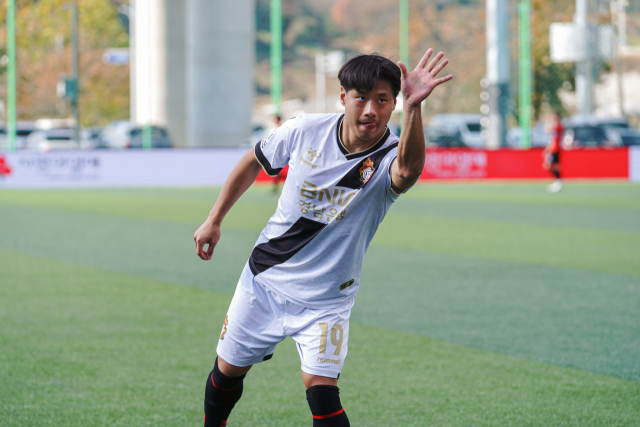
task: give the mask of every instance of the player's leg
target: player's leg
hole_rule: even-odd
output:
[[[350,426],[347,416],[341,404],[339,396],[339,389],[337,386],[338,381],[337,378],[330,378],[309,374],[303,371],[302,374],[306,390],[306,395],[308,403],[312,413],[313,421],[313,427],[346,427]]]
[[[220,427],[225,425],[231,411],[242,395],[244,377],[252,365],[270,359],[278,342],[282,341],[285,337],[282,327],[273,311],[264,287],[255,282],[253,275],[247,266],[240,279],[226,317],[225,317],[217,348],[218,355],[213,369],[207,378],[205,393],[205,427]]]
[[[560,174],[559,153],[554,153],[550,167],[550,169],[554,176],[555,180],[549,187],[549,191],[555,193],[562,189],[563,185]]]
[[[230,364],[226,362],[221,358],[217,357],[214,367],[209,376],[206,384],[204,405],[205,411],[204,423],[205,427],[218,427],[225,426],[228,418],[233,408],[242,395],[243,389],[243,381],[251,366],[239,367]]]
[[[349,421],[341,403],[337,382],[348,350],[349,319],[352,304],[327,311],[304,309],[297,317],[303,319],[306,324],[291,336],[296,342],[301,359],[303,376],[308,404],[311,410],[314,427],[349,427]]]

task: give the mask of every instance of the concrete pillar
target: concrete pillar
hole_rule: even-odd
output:
[[[186,49],[187,139],[190,146],[200,147],[209,146],[238,146],[250,135],[253,93],[254,39],[254,25],[255,13],[253,0],[186,0]]]
[[[141,125],[149,123],[168,127],[174,145],[199,147],[216,146],[238,146],[249,136],[251,129],[251,116],[253,97],[254,40],[254,0],[132,0],[132,11],[131,119]]]
[[[507,0],[487,0],[486,7],[487,61],[487,68],[489,117],[487,148],[497,148],[501,146],[506,146],[506,117],[508,110],[510,73],[509,60],[509,41]]]
[[[593,32],[590,27],[588,18],[589,8],[589,0],[576,0],[576,13],[574,19],[578,35],[578,42],[582,43],[580,50],[584,55],[584,59],[576,63],[576,92],[578,103],[578,113],[584,115],[590,115],[593,110],[593,100],[594,96],[593,79],[593,51],[597,51]]]
[[[166,125],[166,91],[167,85],[166,62],[166,9],[164,0],[135,0],[134,7],[135,24],[133,29],[134,37],[134,62],[132,66],[133,79],[135,86],[131,88],[135,93],[134,97],[135,103],[133,107],[133,119],[140,125],[148,124],[161,125]]]
[[[182,147],[188,146],[186,111],[187,100],[186,83],[186,45],[185,22],[185,5],[183,0],[164,0],[166,7],[166,35],[165,39],[166,59],[166,76],[165,123],[168,128],[174,145]]]

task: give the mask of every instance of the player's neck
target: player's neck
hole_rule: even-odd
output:
[[[385,127],[378,136],[370,140],[364,140],[357,137],[356,133],[351,132],[346,120],[342,120],[339,133],[340,137],[340,142],[345,149],[351,154],[354,154],[366,150],[379,142],[385,134],[387,128]]]

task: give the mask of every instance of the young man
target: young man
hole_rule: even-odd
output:
[[[441,51],[432,61],[430,48],[411,74],[400,61],[397,65],[379,55],[364,55],[353,58],[342,67],[338,76],[342,87],[340,97],[345,114],[301,115],[287,122],[245,154],[232,171],[207,219],[194,235],[197,255],[204,260],[209,260],[220,237],[220,226],[226,213],[255,180],[262,167],[269,175],[275,175],[288,164],[289,170],[276,211],[261,234],[242,273],[221,332],[215,365],[207,380],[205,395],[205,426],[223,427],[233,407],[242,395],[243,379],[253,364],[270,359],[278,342],[290,335],[296,343],[301,360],[302,374],[314,426],[350,426],[340,402],[337,382],[347,353],[349,332],[349,317],[358,288],[364,255],[377,228],[393,202],[419,179],[425,160],[425,144],[421,119],[421,102],[440,84],[450,80],[452,76],[436,77],[448,62]],[[404,97],[402,134],[400,138],[390,133],[387,126],[401,89]]]
[[[562,188],[563,184],[560,175],[560,150],[561,142],[564,131],[561,121],[560,115],[556,112],[553,116],[553,121],[550,126],[551,138],[548,144],[543,151],[543,168],[551,172],[555,178],[554,182],[547,187],[547,191],[553,193],[559,192]]]

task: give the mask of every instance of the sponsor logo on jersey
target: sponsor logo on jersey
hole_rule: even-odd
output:
[[[373,161],[369,158],[368,158],[364,161],[363,162],[363,166],[359,169],[360,173],[360,181],[365,184],[369,181],[373,174],[375,170]]]
[[[318,201],[322,201],[326,197],[327,201],[332,205],[337,204],[341,206],[346,206],[349,201],[357,192],[353,191],[348,193],[343,189],[334,188],[332,193],[330,189],[319,187],[312,183],[305,180],[300,191],[300,195],[310,199],[314,199],[318,198]]]
[[[340,364],[340,359],[335,360],[335,359],[326,358],[322,358],[318,356],[317,359],[317,361],[323,363]]]
[[[310,146],[308,149],[307,147],[307,156],[306,160],[302,155],[300,158],[301,161],[308,166],[309,166],[314,169],[316,169],[318,165],[313,164],[312,162],[316,159],[322,156],[321,155],[317,150],[313,150]]]
[[[354,283],[354,279],[352,279],[340,285],[339,289],[342,291],[343,290],[349,287]]]
[[[222,331],[219,339],[222,340],[223,340],[225,335],[227,331],[228,320],[228,316],[227,314],[223,323],[223,329]]]

